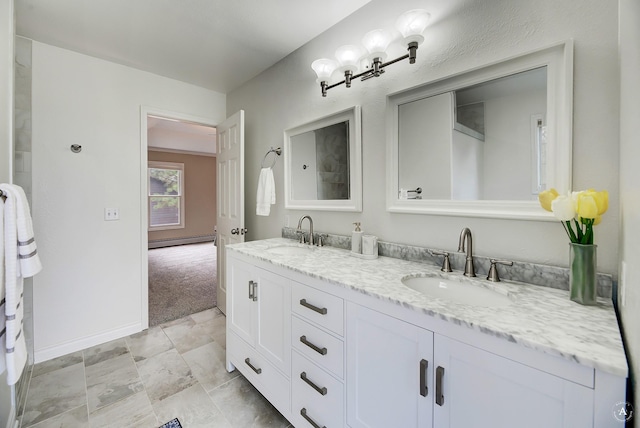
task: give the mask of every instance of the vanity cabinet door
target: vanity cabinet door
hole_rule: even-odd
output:
[[[242,262],[230,257],[228,260],[226,273],[227,295],[227,322],[230,329],[249,344],[255,346],[256,326],[257,320],[256,318],[255,303],[253,299],[253,281],[257,279],[252,266],[246,263]]]
[[[290,280],[229,256],[227,270],[227,295],[228,323],[229,329],[258,351],[276,367],[288,376],[290,371],[291,345],[290,341],[291,321]]]
[[[566,428],[571,427],[580,428],[593,427],[593,390],[511,360],[439,335],[434,336],[434,353],[436,377],[435,382],[441,384],[434,391],[434,426],[456,428],[482,427],[501,428]]]
[[[433,333],[394,318],[349,302],[347,308],[347,369],[346,373],[347,407],[347,421],[350,428],[432,427],[433,396],[434,392],[433,375]],[[440,428],[446,425],[435,425]]]
[[[290,310],[291,304],[290,282],[287,278],[256,268],[256,289],[257,299],[255,308],[257,321],[256,349],[260,352],[284,373],[289,374],[291,357],[291,314]]]

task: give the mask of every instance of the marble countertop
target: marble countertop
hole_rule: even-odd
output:
[[[611,302],[600,298],[597,306],[584,306],[570,301],[567,291],[527,284],[507,281],[492,283],[481,278],[468,279],[457,272],[445,274],[433,265],[386,257],[369,260],[351,257],[349,251],[332,247],[315,247],[304,254],[278,254],[268,250],[273,247],[301,245],[294,241],[282,238],[276,238],[229,245],[226,248],[285,268],[378,298],[383,299],[413,310],[553,355],[559,356],[615,375],[627,377],[628,367],[614,310]],[[426,274],[443,276],[454,275],[457,279],[507,294],[512,301],[509,306],[497,308],[471,306],[426,296],[403,285],[401,281],[404,276]]]

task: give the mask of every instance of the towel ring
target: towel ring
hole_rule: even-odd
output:
[[[265,163],[265,161],[270,153],[274,153],[277,155],[273,157],[273,160],[269,168],[272,168],[275,164],[277,160],[277,158],[281,155],[282,151],[283,150],[279,147],[275,149],[272,147],[265,155],[261,163],[261,168],[266,168]]]

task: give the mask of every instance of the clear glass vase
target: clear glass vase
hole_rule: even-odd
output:
[[[597,302],[597,283],[596,279],[597,259],[597,245],[591,245],[570,243],[570,274],[569,278],[570,292],[570,298],[571,300],[584,305],[595,305]]]

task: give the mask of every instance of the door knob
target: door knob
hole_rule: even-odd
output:
[[[233,228],[235,229],[231,229],[231,234],[233,235],[237,235],[241,232],[239,232],[239,228]]]

